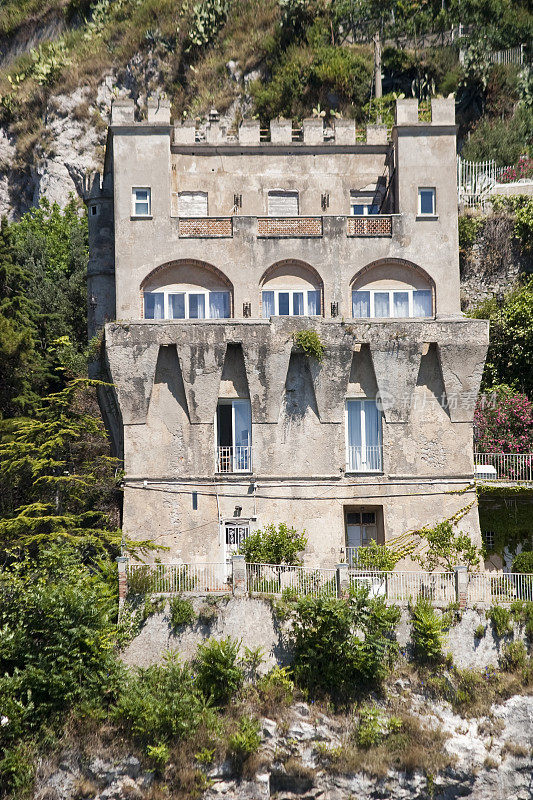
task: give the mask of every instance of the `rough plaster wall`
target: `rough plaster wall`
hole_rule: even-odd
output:
[[[256,598],[241,598],[228,596],[219,599],[216,606],[208,605],[209,611],[216,607],[217,613],[211,624],[205,624],[198,620],[177,633],[171,630],[168,604],[164,612],[153,616],[148,619],[139,635],[131,642],[121,656],[127,665],[144,667],[160,661],[165,650],[175,649],[184,660],[191,660],[194,656],[199,643],[210,637],[221,639],[227,636],[240,640],[242,649],[261,647],[265,654],[265,662],[261,669],[265,672],[277,663],[282,665],[290,663],[291,656],[288,638],[289,623],[280,623],[274,615],[269,601]],[[508,642],[513,640],[513,635],[499,639],[494,635],[491,624],[486,618],[484,610],[469,609],[463,612],[461,620],[453,625],[447,632],[444,651],[452,654],[454,662],[459,668],[483,668],[490,665],[497,666],[502,647]],[[409,612],[403,608],[401,619],[396,629],[396,637],[401,649],[411,650],[411,624]],[[206,604],[206,598],[193,598],[193,609],[198,613]],[[474,631],[480,624],[486,627],[485,635],[480,639],[474,638]],[[523,629],[515,625],[514,639],[525,641]],[[209,604],[215,599],[209,597]]]

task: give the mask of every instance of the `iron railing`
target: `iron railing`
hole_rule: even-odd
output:
[[[510,603],[517,600],[533,602],[533,574],[513,573],[494,574],[490,573],[474,573],[469,576],[467,599],[467,603]]]
[[[131,564],[127,567],[129,592],[142,594],[151,593],[183,593],[192,592],[201,594],[216,592],[228,593],[232,589],[228,579],[228,569],[225,563],[208,562],[210,563],[184,564],[157,564],[153,565]]]

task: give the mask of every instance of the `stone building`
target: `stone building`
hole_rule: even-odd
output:
[[[398,100],[393,130],[369,125],[364,143],[358,140],[353,120],[336,120],[334,129],[324,128],[323,119],[306,119],[300,132],[286,119],[273,120],[264,132],[256,121],[244,121],[233,134],[213,112],[204,134],[191,123],[172,125],[166,101],[150,101],[147,121],[135,121],[133,100],[114,102],[102,180],[98,175],[86,193],[90,232],[89,297],[90,335],[104,328],[105,367],[115,389],[101,396],[102,411],[125,466],[124,531],[133,538],[150,538],[169,548],[168,561],[219,562],[229,558],[244,536],[268,523],[284,521],[308,532],[307,564],[329,566],[372,539],[382,543],[402,533],[464,513],[460,527],[478,541],[479,525],[473,487],[472,417],[488,342],[488,323],[463,317],[460,313],[454,100],[434,99],[431,122],[419,121],[417,100]],[[305,354],[293,339],[298,331],[315,331],[325,348],[322,362]]]

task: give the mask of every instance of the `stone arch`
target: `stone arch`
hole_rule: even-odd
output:
[[[417,288],[423,288],[431,290],[432,298],[433,316],[437,311],[437,303],[435,282],[429,273],[417,264],[406,259],[390,257],[392,258],[382,258],[369,263],[355,273],[350,282],[350,289],[358,288],[371,282],[372,272],[378,278],[380,274],[384,277],[390,269],[389,277],[393,280],[411,282]]]
[[[188,258],[184,259],[175,259],[159,265],[150,271],[142,280],[140,286],[140,295],[141,317],[144,318],[144,293],[146,289],[151,283],[163,278],[165,274],[174,271],[179,273],[180,269],[187,270],[187,269],[201,273],[203,272],[222,287],[228,290],[230,294],[230,317],[234,317],[234,288],[232,283],[226,275],[219,269],[210,263],[197,259]]]
[[[320,292],[320,304],[321,312],[320,316],[324,316],[324,286],[323,281],[318,271],[308,263],[298,259],[289,258],[277,261],[270,265],[263,273],[259,282],[260,291],[264,289],[265,285],[279,277],[280,278],[291,275],[298,280],[306,281],[317,290]]]

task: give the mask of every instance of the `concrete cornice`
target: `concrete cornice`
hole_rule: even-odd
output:
[[[291,155],[295,154],[302,155],[327,155],[347,153],[358,154],[377,154],[388,155],[392,149],[392,144],[382,145],[355,144],[345,145],[336,144],[332,142],[312,145],[301,142],[293,142],[289,144],[280,144],[267,142],[251,145],[235,143],[227,143],[213,144],[202,142],[197,142],[193,144],[171,144],[171,154],[212,156],[223,155]]]

